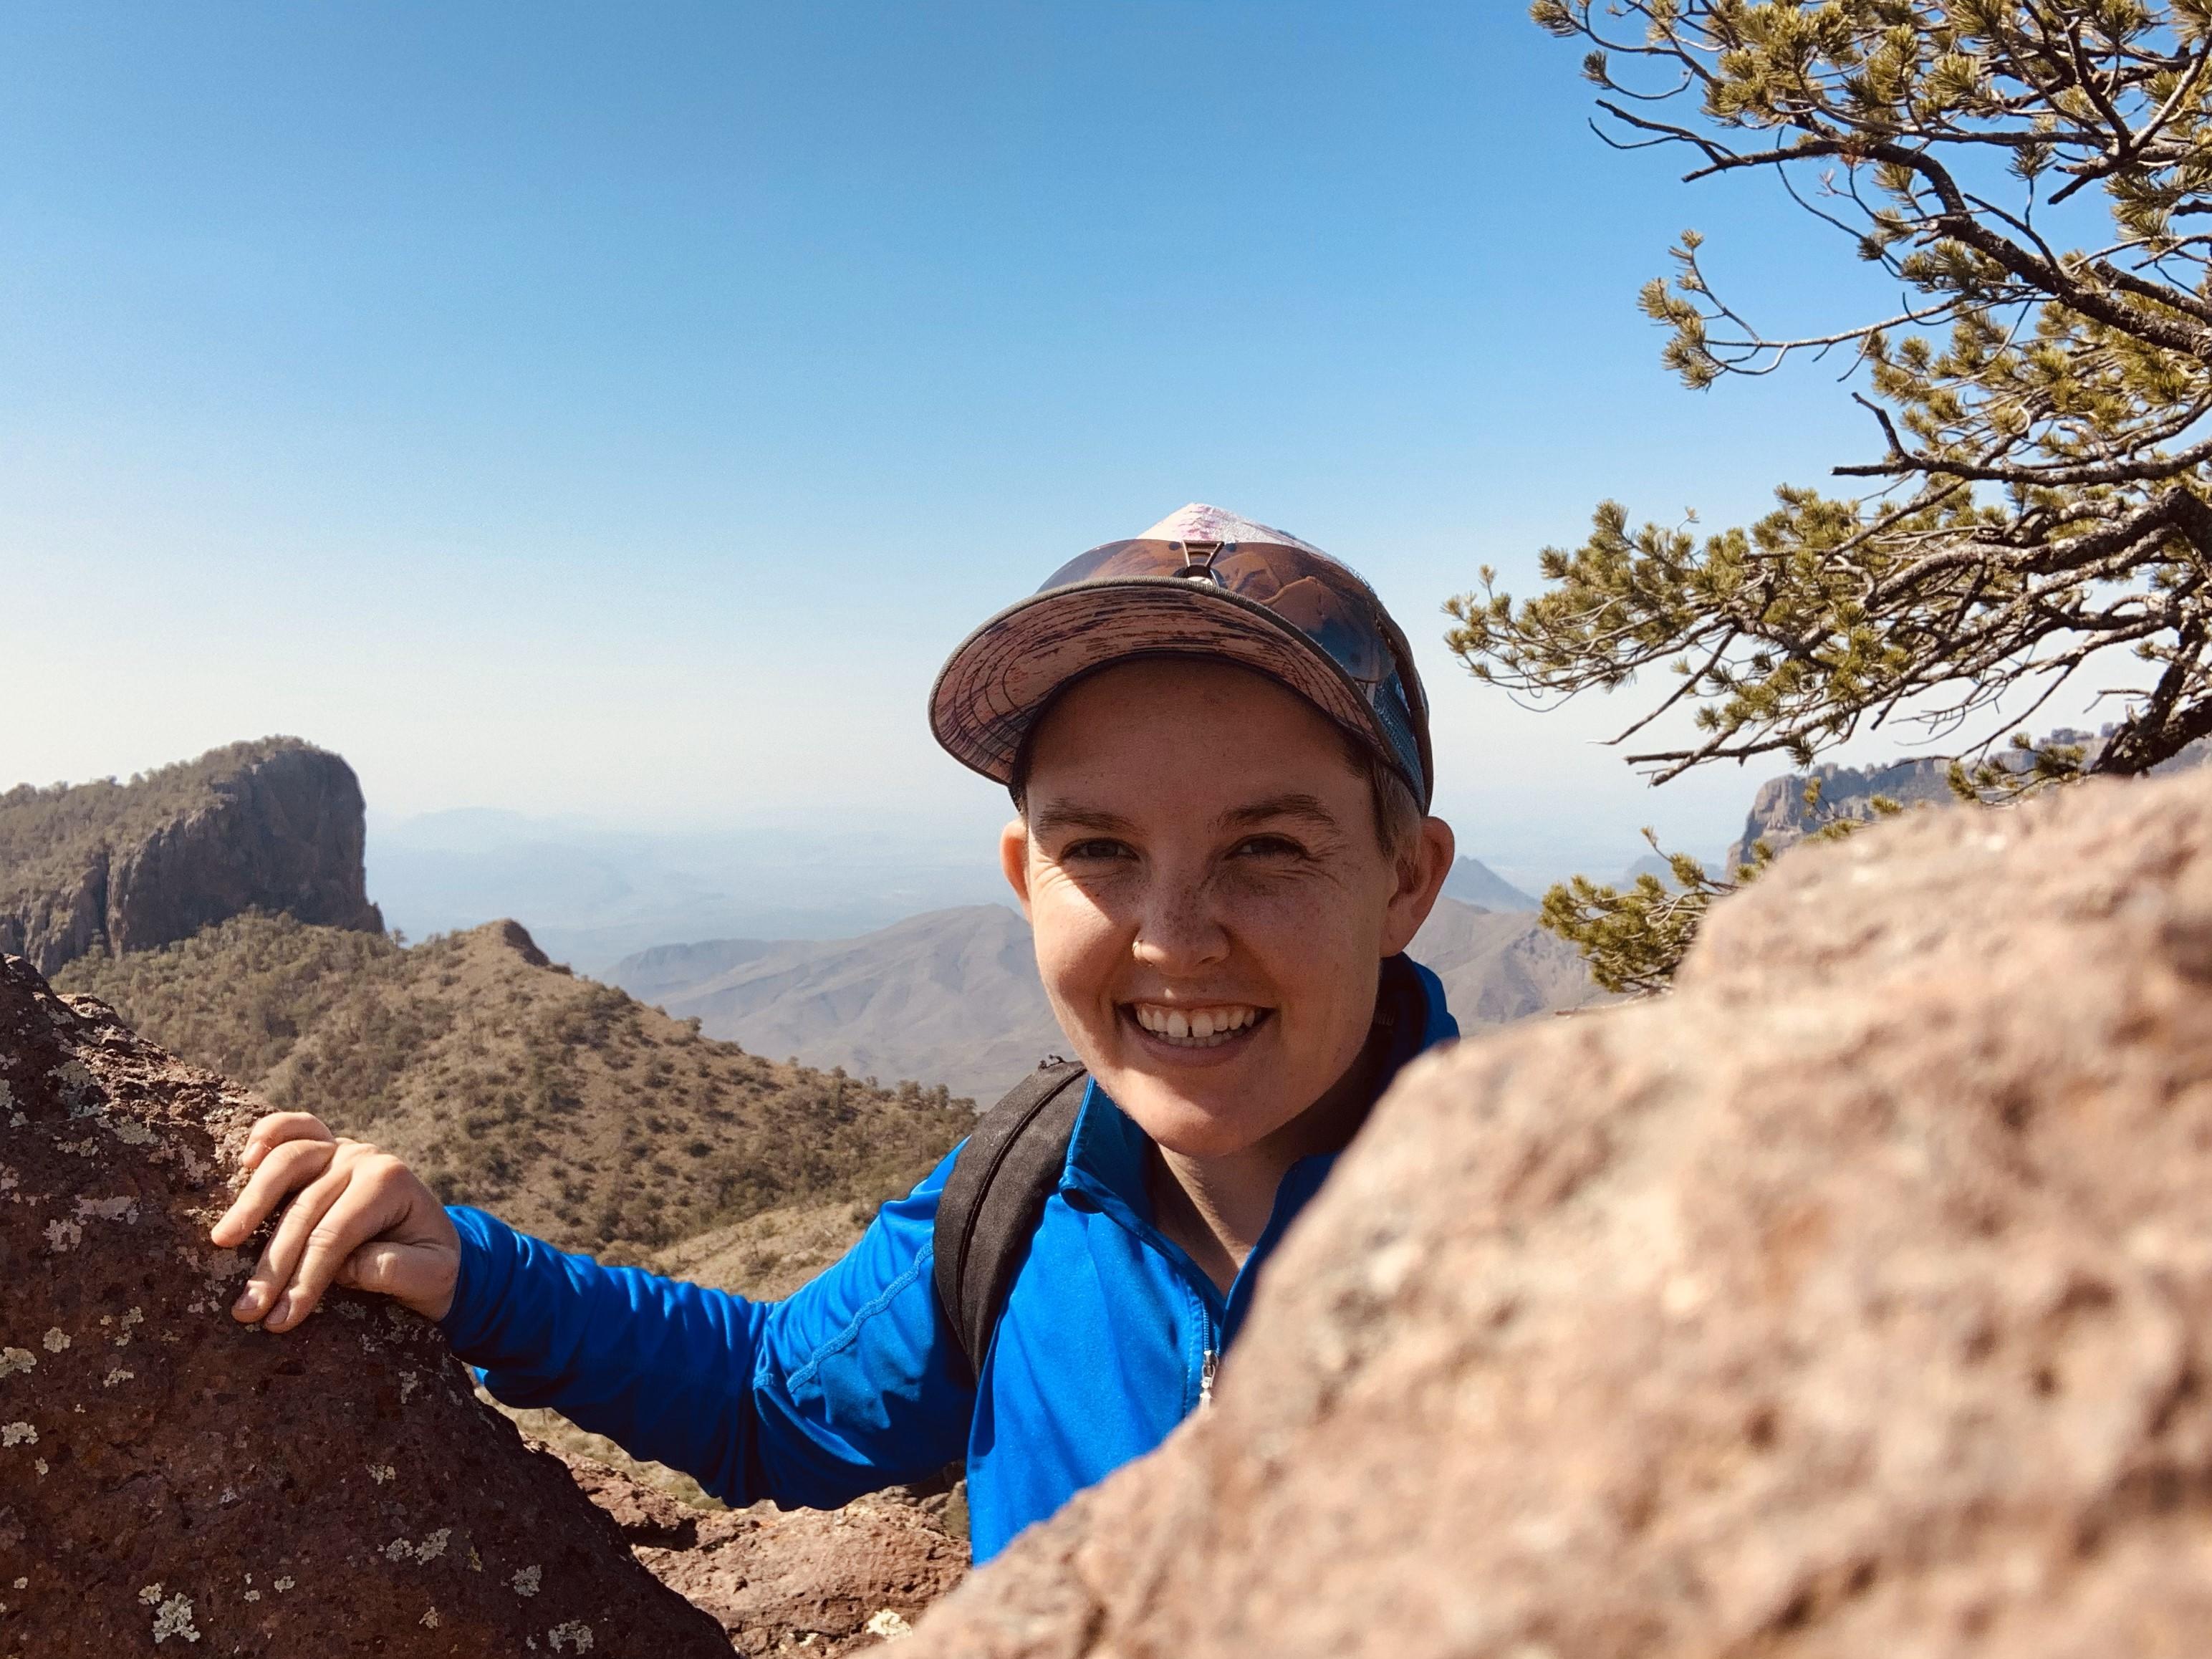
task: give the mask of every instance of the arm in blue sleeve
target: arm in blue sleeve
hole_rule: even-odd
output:
[[[733,1505],[769,1498],[786,1506],[833,1507],[886,1485],[923,1478],[963,1455],[975,1398],[932,1285],[933,1224],[951,1156],[908,1195],[884,1206],[860,1243],[839,1262],[786,1301],[764,1304],[561,1252],[472,1208],[449,1210],[462,1240],[460,1280],[443,1327],[457,1354],[482,1370],[494,1396],[517,1407],[550,1407],[633,1454],[690,1473],[708,1491]]]

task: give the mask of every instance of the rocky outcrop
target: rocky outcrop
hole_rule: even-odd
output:
[[[707,1511],[691,1508],[604,1464],[579,1458],[568,1461],[577,1484],[615,1520],[641,1562],[658,1577],[719,1620],[736,1651],[752,1656],[797,1651],[830,1659],[909,1633],[913,1620],[957,1583],[967,1570],[968,1548],[944,1526],[941,1505],[896,1489],[832,1510],[781,1510],[765,1503],[745,1510]]]
[[[365,895],[365,808],[357,778],[342,757],[290,739],[234,746],[125,785],[100,783],[54,790],[18,789],[0,796],[0,951],[22,955],[46,974],[87,953],[140,951],[188,938],[207,926],[250,909],[283,913],[313,924],[381,932],[383,919]]]
[[[716,1622],[653,1581],[554,1458],[526,1449],[513,1426],[478,1402],[434,1326],[386,1304],[342,1292],[301,1331],[274,1337],[234,1323],[227,1314],[249,1259],[209,1246],[205,1231],[229,1199],[235,1154],[257,1103],[137,1041],[90,999],[58,1000],[21,958],[0,958],[0,1653],[62,1656],[168,1651],[270,1656],[712,1655],[728,1651]]]
[[[2194,1654],[2212,1623],[2212,777],[2086,785],[2011,811],[1926,812],[1796,853],[1714,913],[1672,996],[1516,1029],[1416,1065],[1392,1092],[1275,1259],[1209,1413],[1018,1542],[921,1622],[913,1659],[953,1656],[1730,1656]]]
[[[1758,790],[1741,836],[1728,848],[1720,874],[1729,878],[1761,840],[1776,855],[1832,823],[1867,823],[1876,817],[1873,799],[1881,796],[1908,808],[1958,805],[1948,781],[1949,757],[1911,757],[1885,766],[1853,769],[1830,763],[1765,781]],[[2108,724],[2097,732],[2059,727],[2040,738],[2039,743],[2078,749],[2083,764],[2092,764],[2118,728]],[[2165,775],[2193,769],[2212,757],[2212,740],[2199,739],[2151,770]],[[1989,756],[2001,763],[2017,763],[2018,751],[1999,747]],[[1820,783],[1817,802],[1808,804],[1805,796],[1808,784]]]
[[[1881,767],[1854,769],[1828,763],[1768,781],[1759,787],[1741,836],[1725,854],[1722,874],[1730,878],[1759,842],[1778,855],[1832,822],[1868,823],[1875,817],[1875,799],[1886,798],[1905,806],[1947,806],[1956,803],[1948,784],[1948,757],[1917,757]],[[1820,785],[1816,803],[1808,804],[1808,786]]]

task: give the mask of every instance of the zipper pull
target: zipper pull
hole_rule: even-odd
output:
[[[1199,1407],[1201,1411],[1212,1407],[1215,1376],[1218,1368],[1218,1358],[1217,1352],[1210,1347],[1203,1354]]]

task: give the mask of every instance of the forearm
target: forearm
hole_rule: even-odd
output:
[[[588,1431],[606,1435],[632,1454],[683,1469],[725,1501],[740,1504],[765,1496],[751,1382],[769,1306],[632,1269],[604,1267],[587,1257],[566,1254],[471,1209],[450,1211],[462,1241],[461,1278],[444,1328],[459,1357],[485,1371],[485,1384],[500,1401],[521,1407],[550,1407]]]

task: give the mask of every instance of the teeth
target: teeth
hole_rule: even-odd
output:
[[[1144,1029],[1170,1042],[1194,1047],[1212,1047],[1253,1024],[1263,1011],[1247,1006],[1217,1006],[1193,1011],[1140,1003],[1133,1005],[1133,1013]]]

